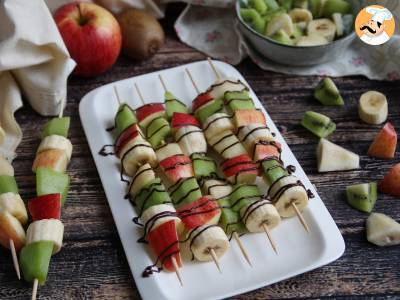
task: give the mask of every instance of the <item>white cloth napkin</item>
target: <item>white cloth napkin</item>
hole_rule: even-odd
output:
[[[0,153],[11,159],[14,157],[15,150],[22,138],[21,130],[14,117],[14,112],[22,106],[21,94],[25,96],[35,110],[42,115],[57,115],[60,110],[60,105],[66,97],[66,90],[67,78],[76,64],[70,57],[44,0],[0,0],[0,124],[6,133],[5,141],[0,147]]]

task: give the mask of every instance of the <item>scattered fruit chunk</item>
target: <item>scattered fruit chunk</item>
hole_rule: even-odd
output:
[[[358,110],[360,119],[369,124],[373,124],[375,125],[383,123],[387,119],[388,111],[388,105],[387,100],[385,95],[376,91],[369,91],[363,94],[362,94],[359,101],[359,105]]]
[[[375,137],[373,141],[368,150],[368,155],[374,157],[385,159],[389,159],[394,157],[396,151],[397,141],[397,134],[392,124],[388,122]]]
[[[352,185],[347,187],[346,190],[347,201],[350,206],[363,212],[371,212],[376,202],[377,198],[377,182],[370,182],[372,183],[367,183]]]
[[[311,111],[307,111],[304,115],[302,120],[301,125],[316,135],[321,138],[325,138],[333,132],[334,132],[336,128],[336,123],[332,122],[330,118],[322,114]]]
[[[344,105],[344,103],[343,99],[340,94],[338,89],[335,84],[331,79],[327,77],[322,80],[321,81],[317,86],[314,93],[314,97],[324,105],[330,105],[335,106]]]
[[[394,165],[379,183],[378,185],[379,191],[389,194],[396,197],[400,197],[400,163],[399,163],[395,165]]]
[[[338,171],[358,169],[359,167],[359,157],[358,155],[335,144],[321,137],[317,150],[318,171],[321,172]]]
[[[400,244],[400,224],[390,217],[384,214],[380,213],[372,213],[368,218],[366,224],[367,240],[372,243],[379,246],[389,246],[396,245]]]

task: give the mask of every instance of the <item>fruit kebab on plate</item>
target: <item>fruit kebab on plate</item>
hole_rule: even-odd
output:
[[[36,174],[36,187],[37,197],[29,201],[28,206],[32,221],[27,230],[26,243],[20,254],[20,261],[22,272],[26,281],[33,282],[33,288],[32,299],[36,299],[38,284],[44,284],[47,278],[51,256],[59,252],[62,246],[64,226],[60,220],[61,214],[61,209],[65,202],[68,193],[70,181],[68,175],[64,173],[71,158],[72,150],[72,144],[68,138],[68,134],[70,121],[70,117],[62,117],[63,111],[63,103],[60,104],[61,110],[58,118],[54,118],[46,123],[42,131],[42,139],[38,149],[33,165],[33,170]]]
[[[294,167],[285,168],[281,158],[281,145],[275,139],[273,135],[267,126],[265,117],[262,111],[255,108],[254,103],[248,94],[248,88],[238,91],[238,88],[232,91],[232,84],[226,84],[227,80],[223,81],[219,73],[210,59],[208,59],[210,65],[217,77],[217,83],[211,86],[208,91],[223,102],[232,116],[234,126],[239,140],[245,147],[254,162],[259,164],[263,173],[263,177],[268,186],[268,194],[282,218],[297,216],[308,233],[309,227],[301,213],[308,204],[309,198],[313,196],[311,191],[307,190],[299,179],[293,175]]]
[[[271,235],[270,230],[279,224],[280,218],[276,219],[278,214],[275,207],[266,199],[261,194],[257,186],[253,184],[258,174],[258,168],[241,143],[233,131],[234,127],[229,117],[225,112],[225,108],[222,101],[217,105],[213,106],[219,99],[214,100],[213,96],[207,92],[201,94],[188,69],[185,69],[198,95],[193,102],[194,111],[195,115],[198,115],[202,123],[207,141],[215,151],[223,160],[221,164],[221,169],[228,181],[234,186],[233,190],[239,197],[230,197],[230,205],[235,211],[239,212],[242,219],[250,232],[260,232],[265,231],[275,252],[276,247]],[[203,98],[207,98],[209,101],[199,101]],[[233,85],[233,81],[229,81],[229,85]],[[251,212],[251,218],[247,217]],[[255,222],[259,226],[254,226]]]
[[[184,242],[188,242],[188,247],[193,259],[201,261],[209,261],[213,260],[220,271],[218,259],[224,255],[229,247],[229,242],[227,237],[223,230],[217,225],[221,211],[215,199],[209,196],[202,196],[201,190],[197,182],[194,172],[192,162],[189,156],[185,154],[178,143],[169,143],[163,137],[159,139],[159,146],[155,150],[158,161],[169,190],[172,200],[179,216],[184,226]],[[148,130],[145,126],[162,117],[168,122],[166,114],[157,109],[153,113],[146,116],[148,120],[145,124],[141,123],[143,131],[148,132]],[[139,112],[143,109],[147,110],[152,106],[159,107],[163,103],[145,104],[141,92],[136,84],[137,93],[144,104],[135,111]],[[200,152],[204,153],[203,146]],[[161,131],[156,129],[156,133]]]
[[[142,121],[146,118],[146,111],[136,114],[126,103],[122,103],[117,89],[114,85],[114,90],[119,106],[117,113],[114,120],[114,129],[115,135],[114,152],[121,162],[121,180],[126,181],[122,177],[122,173],[132,178],[129,185],[127,196],[136,209],[137,215],[134,219],[134,223],[143,226],[144,231],[143,236],[138,242],[148,243],[156,257],[155,263],[145,268],[142,276],[147,277],[154,273],[163,270],[176,273],[176,274],[182,286],[182,281],[179,269],[182,265],[180,252],[178,235],[182,227],[181,222],[172,204],[169,196],[164,186],[159,177],[155,173],[154,169],[157,165],[157,159],[154,151],[150,143],[146,141],[138,123]],[[110,154],[105,152],[106,145],[99,153],[104,156]],[[159,269],[158,265],[162,265]]]
[[[26,236],[23,226],[27,223],[28,219],[27,211],[24,202],[20,197],[16,181],[14,175],[14,168],[5,157],[0,154],[0,244],[11,251],[15,270],[18,278],[20,279],[20,272],[17,254],[25,244]]]

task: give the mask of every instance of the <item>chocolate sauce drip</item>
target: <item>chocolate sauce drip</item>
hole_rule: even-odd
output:
[[[105,150],[109,147],[114,147],[114,145],[112,144],[107,144],[103,146],[98,153],[100,155],[106,157],[104,156],[115,155],[115,152],[108,152]]]
[[[106,131],[109,132],[113,131],[115,128],[114,124],[113,126],[106,128]]]
[[[276,133],[275,132],[271,132],[271,135],[274,137],[276,137]]]
[[[254,202],[248,206],[243,214],[244,218],[243,222],[245,225],[247,221],[251,214],[259,208],[268,203],[263,202],[266,200],[262,198],[261,199]]]
[[[243,101],[241,102],[249,101],[253,102],[251,98],[250,97],[246,99],[241,99],[237,98],[231,99],[227,101],[225,101],[225,104],[229,106],[232,101]]]
[[[191,165],[193,163],[190,161],[186,162],[178,162],[175,164],[169,167],[165,168],[164,169],[165,172],[167,172],[167,171],[175,169],[178,165],[179,166]]]
[[[310,199],[316,198],[315,197],[315,196],[313,192],[309,189],[307,189],[307,194]]]
[[[293,165],[288,165],[286,168],[286,169],[289,174],[293,174],[296,170],[296,167]]]
[[[142,274],[142,277],[148,277],[153,274],[155,273],[159,273],[164,269],[161,267],[157,267],[158,262],[160,261],[160,257],[161,257],[170,249],[175,246],[178,242],[179,241],[175,242],[174,242],[163,250],[157,258],[154,264],[149,266],[145,268]],[[163,258],[161,262],[161,265],[164,265],[165,261],[175,255],[179,253],[179,251],[175,251],[171,253]]]
[[[185,200],[190,194],[199,190],[201,189],[198,187],[196,188],[194,188],[190,190],[183,196],[173,203],[175,204],[179,204]]]
[[[227,115],[225,116],[221,116],[212,120],[212,121],[208,123],[206,127],[205,126],[204,131],[208,131],[206,130],[209,129],[210,126],[215,122],[222,119],[230,119],[231,117]]]
[[[148,171],[152,171],[153,170],[150,166],[149,168],[144,169],[139,172],[136,173],[134,177],[133,177],[130,185],[128,190],[129,192],[130,194],[131,192],[132,186],[133,186],[136,179],[142,174]]]
[[[213,90],[212,89],[216,87],[221,86],[227,82],[229,83],[236,84],[240,84],[244,86],[244,88],[240,91],[247,90],[248,90],[248,86],[247,88],[240,80],[234,81],[227,79],[223,81],[222,82],[211,85],[207,91],[205,92],[208,93]],[[225,93],[226,93],[225,91],[224,95],[225,97]],[[227,92],[229,92],[228,90]]]
[[[234,136],[234,134],[232,133],[230,133],[224,136],[220,139],[214,143],[210,145],[213,147],[214,147],[224,140],[225,139],[229,138],[230,137]]]
[[[258,127],[254,128],[250,131],[242,138],[241,142],[245,141],[250,135],[259,130],[263,130],[265,129],[269,130],[269,127],[265,125],[261,125]],[[246,127],[244,126],[243,126],[238,129],[238,132],[244,128]]]
[[[282,178],[290,176],[289,174],[286,174],[280,177],[272,183],[269,187],[267,191],[268,196],[270,192],[276,183],[282,179]],[[272,199],[271,200],[272,202]]]
[[[134,217],[132,220],[134,224],[138,225],[139,226],[145,226],[141,223],[140,223],[139,219],[141,219],[139,217]]]
[[[233,206],[234,207],[243,200],[246,200],[254,198],[260,198],[264,195],[257,194],[256,195],[244,196],[239,198],[233,203],[231,203],[231,207],[233,210]]]
[[[120,175],[121,181],[126,182],[128,185],[129,183],[129,181],[123,178],[124,161],[127,155],[136,148],[141,146],[142,147],[153,148],[149,145],[143,144],[138,143],[140,144],[136,144],[130,148],[126,151],[121,159],[121,162],[122,166],[120,170]]]
[[[180,136],[178,136],[180,137],[176,139],[176,142],[179,143],[182,139],[184,137],[194,133],[200,133],[204,132],[200,129],[196,130],[193,130],[185,133]]]

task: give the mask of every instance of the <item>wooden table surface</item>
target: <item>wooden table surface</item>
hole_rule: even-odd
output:
[[[372,81],[358,76],[335,79],[346,103],[343,108],[324,107],[312,98],[313,87],[318,83],[319,77],[289,76],[261,70],[247,58],[238,67],[259,97],[280,129],[295,155],[311,180],[316,186],[324,202],[340,229],[346,243],[346,251],[340,259],[322,268],[243,295],[237,295],[234,299],[305,298],[400,298],[400,247],[380,248],[367,242],[365,235],[365,222],[367,215],[351,208],[345,203],[344,190],[347,185],[380,179],[393,164],[400,161],[399,150],[394,160],[386,161],[369,158],[366,154],[369,145],[380,126],[373,126],[362,123],[357,115],[357,105],[360,94],[368,90],[377,90],[386,94],[389,102],[389,119],[400,133],[400,82],[386,82]],[[87,93],[93,89],[110,82],[203,59],[204,55],[180,43],[173,30],[173,21],[183,7],[179,5],[169,9],[169,18],[162,21],[167,33],[166,45],[154,58],[144,62],[135,62],[121,57],[113,68],[104,75],[91,79],[70,78],[68,86],[68,104],[64,114],[72,117],[70,135],[74,148],[73,157],[68,171],[71,177],[71,188],[63,214],[63,221],[65,225],[64,246],[61,252],[52,258],[48,280],[45,286],[39,288],[39,299],[140,299],[134,282],[96,169],[82,128],[78,113],[79,100]],[[361,155],[361,169],[356,171],[321,174],[317,173],[315,151],[318,140],[298,124],[305,110],[314,110],[328,115],[337,123],[337,130],[331,137],[332,141]],[[14,165],[17,179],[23,198],[28,199],[35,194],[35,181],[31,167],[39,141],[40,129],[47,119],[38,115],[27,105],[16,114],[24,134]],[[30,299],[31,285],[16,279],[8,250],[0,249],[0,299]],[[400,199],[380,194],[374,211],[385,213],[400,220]]]

